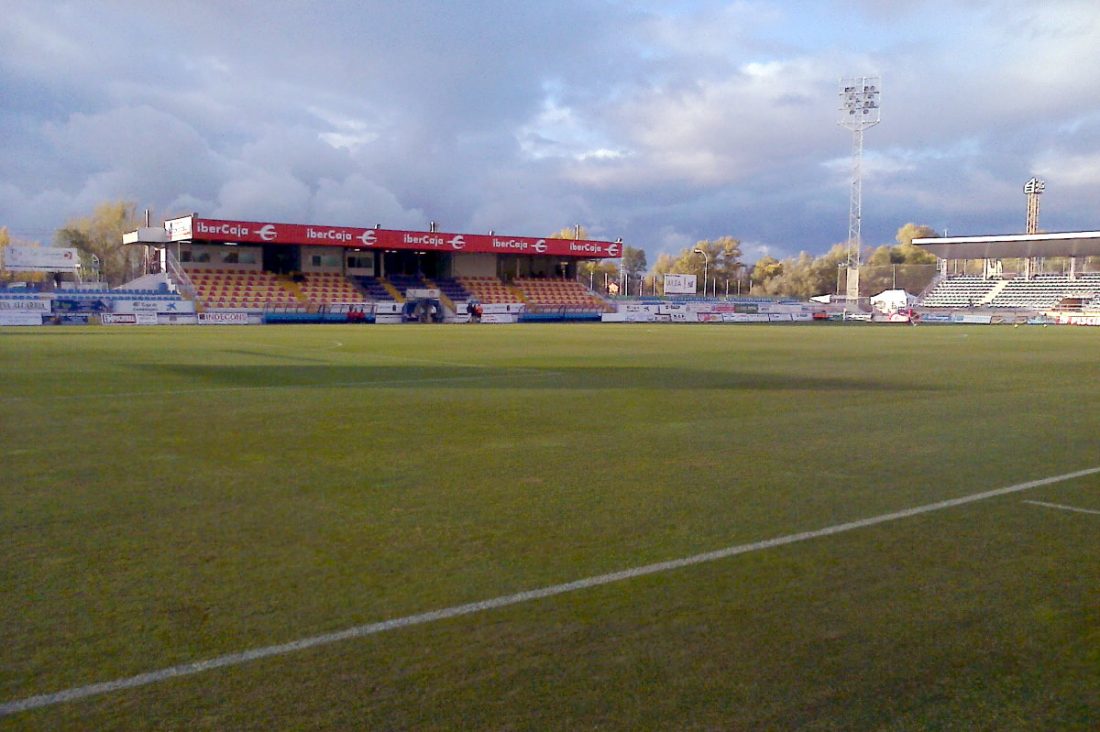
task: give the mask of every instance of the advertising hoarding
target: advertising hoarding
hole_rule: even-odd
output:
[[[80,262],[78,252],[76,248],[8,246],[2,249],[3,267],[10,271],[47,272],[63,272],[74,273],[80,268]]]
[[[190,222],[190,236],[193,240],[229,241],[241,243],[337,246],[356,249],[404,250],[535,255],[582,258],[619,258],[622,254],[622,244],[618,242],[545,238],[395,230],[372,228],[308,225],[194,218]],[[173,241],[183,238],[182,229],[168,232]]]
[[[697,275],[671,274],[666,274],[664,277],[664,290],[665,294],[696,294],[697,290]]]

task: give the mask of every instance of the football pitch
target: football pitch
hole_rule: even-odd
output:
[[[1100,721],[1100,333],[1088,328],[880,326],[469,325],[1,329],[0,334],[0,533],[0,728],[55,729],[1097,729]]]

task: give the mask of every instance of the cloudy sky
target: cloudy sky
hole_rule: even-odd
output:
[[[1045,230],[1100,229],[1100,5],[1094,0],[950,0],[714,1],[518,0],[294,2],[153,0],[72,2],[4,0],[0,21],[0,222],[19,237],[50,242],[54,229],[106,199],[130,199],[160,218],[193,211],[208,217],[421,229],[434,219],[442,230],[542,235],[579,222],[596,238],[618,238],[655,256],[706,239],[732,234],[745,242],[746,258],[822,251],[847,237],[851,134],[837,125],[841,76],[882,76],[882,123],[865,134],[863,241],[885,243],[908,220],[957,234],[1020,233],[1027,213],[1021,185],[1034,174],[1047,180],[1040,223]]]

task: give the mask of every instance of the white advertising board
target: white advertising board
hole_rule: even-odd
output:
[[[9,271],[68,272],[76,272],[80,266],[78,251],[74,248],[44,247],[28,247],[8,246],[3,249],[3,267]]]
[[[744,313],[728,312],[722,314],[723,321],[736,323],[765,322],[769,322],[769,315],[765,313]]]
[[[156,314],[194,314],[194,302],[184,300],[117,300],[112,303],[112,311],[116,313],[129,313],[144,312]]]
[[[484,313],[480,322],[485,323],[493,323],[497,324],[504,323],[513,323],[517,322],[517,318],[515,315],[508,313]]]
[[[49,300],[25,298],[18,299],[0,299],[0,312],[5,313],[34,312],[32,313],[51,313],[51,308]]]
[[[525,312],[526,306],[522,303],[497,303],[493,304],[482,304],[483,315],[512,314],[521,314]]]
[[[171,314],[157,314],[158,325],[193,325],[197,324],[197,316],[193,313],[179,314],[181,315]]]
[[[186,216],[175,219],[168,220],[164,222],[164,227],[170,241],[177,241],[188,240],[192,238],[192,216]]]
[[[34,326],[43,324],[42,313],[31,311],[0,311],[0,326]]]
[[[664,277],[664,290],[665,294],[695,294],[697,291],[697,275],[688,275],[666,274]]]
[[[952,314],[952,322],[963,324],[976,324],[989,325],[992,321],[992,315],[975,315],[954,313],[956,314]]]

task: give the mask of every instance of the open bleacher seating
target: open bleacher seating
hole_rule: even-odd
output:
[[[937,283],[931,291],[925,295],[920,304],[924,307],[933,308],[964,308],[971,307],[981,304],[997,285],[997,281],[977,276],[964,275],[946,278]]]
[[[293,292],[282,284],[275,274],[265,271],[214,269],[194,269],[187,272],[188,276],[195,288],[197,298],[204,306],[212,308],[257,309],[291,306],[300,304]]]
[[[1029,279],[1018,277],[1007,279],[992,278],[988,279],[976,276],[958,276],[941,280],[923,299],[920,306],[928,308],[973,308],[1027,310],[1038,311],[1055,309],[1064,301],[1072,301],[1087,310],[1100,305],[1100,273],[1082,273],[1073,278],[1064,274],[1039,274]]]
[[[1087,302],[1100,293],[1100,276],[1090,273],[1071,280],[1067,275],[1049,274],[1040,274],[1031,279],[1015,279],[1008,281],[989,303],[989,307],[1003,308],[1045,310],[1054,308],[1065,299],[1070,298]]]

